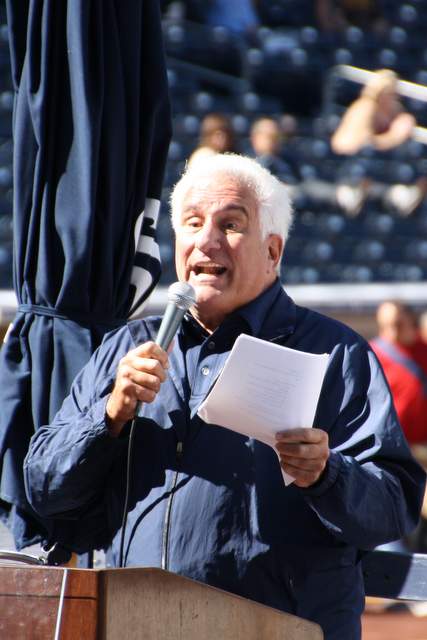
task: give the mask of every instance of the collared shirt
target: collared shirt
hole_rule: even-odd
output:
[[[195,413],[217,378],[224,364],[223,354],[230,351],[237,337],[242,333],[257,336],[270,308],[271,308],[281,289],[281,283],[277,280],[255,299],[231,314],[210,334],[204,329],[190,313],[186,314],[182,326],[181,341],[180,345],[184,353],[186,372],[186,387],[185,391],[189,406],[191,415]]]

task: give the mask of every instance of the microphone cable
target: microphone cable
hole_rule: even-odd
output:
[[[130,427],[126,461],[126,473],[125,496],[122,518],[120,542],[119,561],[119,567],[122,568],[126,565],[123,564],[124,558],[124,548],[128,514],[131,483],[131,478],[133,454],[133,448],[137,419],[140,403],[138,403],[135,414]]]
[[[196,294],[194,289],[188,282],[175,282],[168,288],[168,305],[157,335],[155,342],[159,345],[166,351],[170,344],[186,311],[196,302]],[[127,453],[125,495],[122,518],[120,541],[119,562],[119,567],[124,568],[124,548],[129,506],[134,441],[136,425],[141,404],[139,401],[136,406],[135,412],[130,429]]]

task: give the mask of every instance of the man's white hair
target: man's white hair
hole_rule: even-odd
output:
[[[261,232],[263,239],[272,234],[280,235],[285,243],[292,223],[293,212],[288,187],[252,158],[231,153],[195,158],[186,168],[182,176],[173,189],[170,198],[172,225],[176,231],[179,227],[184,199],[190,189],[198,184],[199,180],[224,175],[234,178],[241,184],[247,186],[254,195],[258,206],[258,214]]]

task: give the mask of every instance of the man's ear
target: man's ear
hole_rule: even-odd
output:
[[[283,245],[284,245],[282,237],[276,234],[271,234],[268,239],[268,255],[269,259],[273,261],[274,268],[276,268],[281,258],[283,249]]]

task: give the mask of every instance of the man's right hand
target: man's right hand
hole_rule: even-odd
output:
[[[166,370],[169,366],[167,353],[154,342],[147,342],[128,352],[120,361],[114,386],[106,406],[106,412],[108,427],[111,435],[118,436],[126,423],[134,417],[138,402],[143,403],[150,403],[154,401],[160,388],[161,383],[166,379]]]

